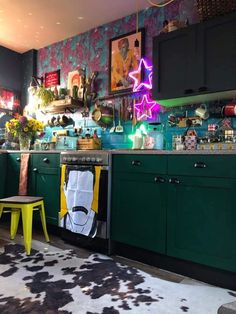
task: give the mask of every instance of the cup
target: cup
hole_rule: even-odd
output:
[[[195,136],[185,136],[184,145],[186,150],[196,150],[197,148],[197,137]]]
[[[228,104],[224,106],[223,111],[224,115],[227,116],[235,116],[236,114],[236,104],[230,103],[232,104]]]
[[[195,110],[196,117],[197,116],[201,118],[201,119],[205,120],[209,118],[209,113],[205,104],[202,104],[200,107]]]

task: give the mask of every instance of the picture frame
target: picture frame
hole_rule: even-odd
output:
[[[108,90],[109,94],[113,94],[122,93],[126,92],[131,91],[134,83],[132,79],[128,75],[129,72],[133,71],[138,68],[139,63],[140,59],[144,56],[145,29],[143,28],[137,31],[133,31],[129,33],[110,39],[109,46],[109,85]]]

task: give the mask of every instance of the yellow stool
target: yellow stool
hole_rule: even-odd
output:
[[[46,221],[44,207],[43,197],[19,196],[11,197],[0,199],[0,218],[3,212],[11,212],[11,217],[10,238],[14,240],[17,230],[19,221],[20,213],[21,211],[22,215],[23,233],[25,247],[26,255],[30,255],[31,248],[32,234],[32,227],[33,211],[39,210],[40,212],[41,221],[46,241],[46,242],[50,242],[49,238],[46,225]]]

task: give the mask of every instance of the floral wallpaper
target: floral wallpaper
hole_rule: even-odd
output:
[[[61,87],[67,86],[67,78],[68,72],[75,70],[81,67],[85,68],[88,76],[94,71],[98,71],[99,74],[96,80],[96,89],[98,96],[102,97],[108,95],[108,76],[109,54],[109,40],[116,37],[130,32],[136,30],[136,14],[120,19],[83,33],[56,43],[47,47],[43,48],[38,51],[38,76],[42,76],[46,73],[59,69],[61,70]],[[175,19],[183,21],[189,20],[190,25],[199,21],[196,5],[196,0],[176,0],[171,4],[163,8],[151,7],[138,13],[139,28],[145,28],[145,56],[150,62],[152,58],[152,38],[160,33],[164,20],[171,20]]]

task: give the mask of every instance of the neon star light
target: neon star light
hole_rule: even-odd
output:
[[[152,89],[152,66],[149,66],[146,61],[142,58],[141,58],[138,69],[129,73],[129,77],[133,79],[134,81],[133,92],[135,92],[139,91],[144,88],[148,89]],[[147,76],[147,82],[142,82],[141,79],[141,74],[143,69],[144,69]]]
[[[142,96],[142,99],[140,103],[138,103],[134,104],[135,111],[137,112],[137,120],[151,119],[153,115],[153,111],[155,111],[160,108],[159,107],[159,106],[155,101],[148,99],[148,95],[146,94]]]

